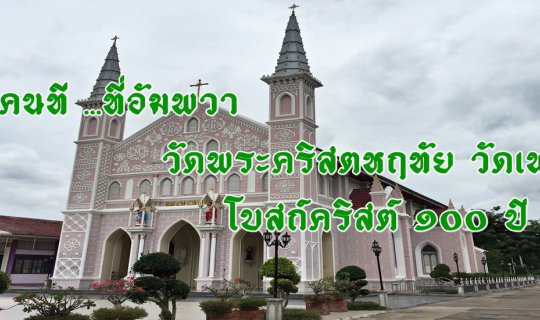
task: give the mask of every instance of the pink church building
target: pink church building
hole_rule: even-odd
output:
[[[81,117],[72,177],[53,279],[59,285],[86,288],[95,280],[124,277],[141,254],[151,252],[169,252],[184,265],[176,277],[198,291],[204,284],[218,284],[225,279],[243,278],[261,289],[269,282],[260,276],[259,269],[263,262],[273,256],[273,250],[267,248],[260,232],[231,232],[228,227],[228,213],[224,208],[211,224],[206,223],[205,210],[198,205],[202,197],[231,194],[243,194],[247,198],[241,206],[266,209],[281,201],[291,206],[301,197],[313,199],[313,207],[330,207],[336,196],[351,200],[356,208],[370,201],[377,207],[383,206],[389,197],[404,198],[404,204],[399,207],[399,230],[394,233],[358,233],[352,228],[347,232],[291,232],[291,243],[279,254],[292,260],[301,276],[301,293],[306,291],[306,282],[334,275],[340,268],[350,265],[361,266],[366,272],[370,288],[377,289],[379,279],[376,259],[371,250],[372,241],[377,240],[382,248],[381,259],[382,277],[388,290],[392,283],[425,279],[437,264],[444,263],[456,271],[453,254],[458,253],[460,272],[482,272],[480,260],[484,252],[474,246],[472,233],[464,229],[450,234],[438,228],[426,233],[415,233],[411,227],[415,212],[425,208],[441,211],[454,206],[443,204],[382,176],[358,175],[320,176],[315,171],[308,175],[263,175],[253,172],[247,175],[240,174],[236,168],[229,175],[169,175],[169,164],[161,162],[161,157],[169,140],[186,141],[189,147],[204,152],[215,150],[271,152],[278,150],[293,150],[298,141],[302,140],[317,145],[316,89],[323,85],[310,71],[295,12],[289,18],[275,72],[260,79],[269,87],[269,115],[265,123],[240,116],[232,116],[222,109],[215,117],[208,117],[201,108],[191,117],[172,115],[160,118],[131,136],[124,138],[126,117],[98,116]],[[113,43],[89,98],[76,103],[84,109],[99,108],[108,82],[118,80],[120,71],[117,47]]]

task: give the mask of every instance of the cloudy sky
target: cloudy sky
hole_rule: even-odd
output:
[[[486,208],[507,203],[514,196],[528,196],[530,215],[540,219],[540,185],[538,176],[480,176],[469,159],[479,140],[494,140],[501,149],[513,151],[539,150],[540,116],[540,1],[450,0],[298,1],[297,13],[312,73],[325,84],[317,91],[318,145],[325,148],[333,144],[342,150],[412,151],[421,140],[438,142],[440,149],[453,151],[458,158],[450,176],[411,176],[404,184],[442,202],[452,201],[467,208]],[[81,110],[73,102],[88,97],[111,43],[110,38],[117,33],[121,68],[129,82],[150,82],[160,92],[186,91],[199,77],[209,82],[213,92],[235,91],[239,97],[239,111],[261,122],[267,119],[267,87],[259,78],[273,72],[289,14],[290,1],[203,1],[94,1],[84,4],[72,1],[32,1],[20,0],[2,4],[0,16],[0,92],[45,92],[51,83],[69,81],[70,110],[66,117],[4,117],[0,119],[0,173],[2,214],[59,219],[65,206]],[[149,116],[130,116],[126,133],[130,135],[154,119]]]

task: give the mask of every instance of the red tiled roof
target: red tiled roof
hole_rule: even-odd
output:
[[[8,232],[14,235],[36,236],[61,238],[60,237],[62,226],[62,221],[46,220],[29,218],[6,216],[0,216],[0,231]]]
[[[364,188],[362,189],[355,189],[351,192],[350,197],[353,207],[355,210],[359,208],[364,207],[367,203],[371,201],[370,188]]]

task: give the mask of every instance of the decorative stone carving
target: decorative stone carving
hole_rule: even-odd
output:
[[[125,160],[126,156],[125,153],[119,153],[115,155],[113,159],[116,161],[120,162],[121,161]]]
[[[240,150],[247,151],[249,151],[255,148],[259,145],[259,140],[258,136],[254,135],[240,135],[235,141],[235,147]]]
[[[80,247],[80,245],[81,245],[79,241],[75,239],[71,239],[64,243],[64,248],[69,251],[72,251]]]
[[[74,203],[77,204],[81,204],[86,202],[87,198],[88,198],[86,194],[82,193],[76,193],[75,195],[74,193],[73,199],[72,197]]]
[[[275,136],[278,140],[283,141],[288,141],[295,137],[296,133],[291,130],[287,129],[283,129],[283,130],[278,131]]]
[[[84,170],[82,171],[77,174],[77,178],[82,181],[86,180],[91,174],[88,170]]]
[[[140,160],[146,157],[149,153],[148,147],[147,147],[143,145],[138,145],[131,147],[127,152],[127,158],[131,160]]]
[[[150,143],[152,147],[155,144],[160,143],[162,142],[162,138],[160,134],[154,131],[147,136],[146,135],[145,141]]]
[[[295,185],[292,181],[288,180],[282,180],[275,185],[275,188],[278,192],[283,193],[287,193],[292,191],[295,186]]]
[[[212,118],[204,121],[202,127],[204,131],[212,132],[216,132],[224,128],[225,124],[226,123],[222,120],[214,118]]]
[[[166,136],[168,137],[177,135],[181,133],[182,131],[182,127],[180,124],[176,123],[165,123],[160,129],[161,135]]]
[[[88,159],[94,157],[96,153],[96,152],[93,148],[85,147],[80,149],[80,157],[84,159]]]
[[[241,128],[238,126],[234,125],[230,125],[223,130],[223,134],[227,135],[230,138],[232,138],[237,135],[241,132]]]

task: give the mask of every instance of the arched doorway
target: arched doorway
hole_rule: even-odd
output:
[[[127,232],[121,229],[119,229],[110,234],[105,243],[102,266],[101,279],[104,280],[109,278],[114,279],[119,279],[125,277],[129,272],[129,262],[131,247],[131,239]]]
[[[195,280],[198,276],[200,241],[200,236],[194,227],[182,219],[171,226],[163,235],[160,242],[160,251],[168,253],[176,257],[182,265],[180,272],[176,274],[176,279],[184,282],[192,288],[196,288],[196,284]]]
[[[323,232],[321,241],[322,247],[322,255],[323,273],[323,277],[327,278],[328,277],[334,279],[334,270],[333,261],[334,257],[333,250],[333,243],[332,236],[330,232]]]
[[[264,261],[264,248],[265,244],[262,235],[258,232],[247,232],[242,230],[242,231],[237,232],[232,241],[232,249],[231,278],[234,279],[239,278],[248,281],[253,284],[256,290],[262,290],[263,286],[259,270]]]

